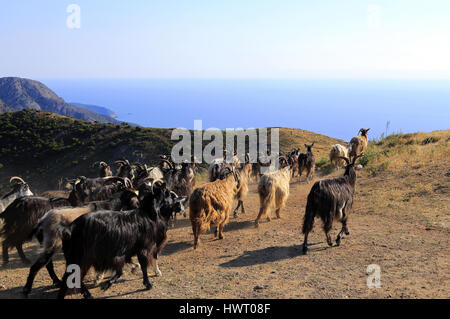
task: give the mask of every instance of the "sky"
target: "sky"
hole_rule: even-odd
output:
[[[122,1],[100,0],[70,0],[11,1],[0,0],[0,76],[17,76],[31,78],[336,78],[450,78],[450,0],[319,0],[315,1],[285,0],[144,0]],[[80,7],[80,28],[69,28],[66,21],[74,16],[66,10],[71,3]]]

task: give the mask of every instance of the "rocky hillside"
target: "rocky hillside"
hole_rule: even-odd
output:
[[[14,77],[0,78],[0,112],[15,111],[27,109],[41,110],[92,122],[97,121],[101,123],[120,123],[112,117],[106,115],[100,114],[86,108],[74,106],[67,103],[50,89],[42,83],[37,81]]]

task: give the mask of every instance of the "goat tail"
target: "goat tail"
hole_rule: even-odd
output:
[[[43,241],[43,231],[41,227],[41,223],[38,224],[38,225],[34,227],[29,235],[28,234],[27,240],[30,241],[31,241],[34,236],[38,241],[41,245]]]
[[[308,198],[303,221],[302,233],[304,234],[308,233],[312,230],[314,223],[315,213],[313,200],[312,200],[309,195]]]
[[[273,184],[273,181],[270,180],[263,184],[258,187],[258,192],[260,196],[260,198],[261,208],[265,211],[267,210],[274,204],[275,200],[275,194],[276,190]]]

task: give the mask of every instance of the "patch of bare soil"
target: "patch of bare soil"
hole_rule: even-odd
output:
[[[409,197],[406,182],[394,176],[374,177],[359,174],[353,212],[349,218],[350,235],[344,237],[339,247],[328,247],[321,226],[321,221],[316,219],[315,227],[309,238],[310,248],[308,255],[302,255],[303,238],[301,230],[307,195],[312,185],[296,180],[291,183],[291,194],[281,219],[275,219],[274,212],[272,222],[262,222],[259,228],[254,228],[253,222],[259,210],[259,203],[256,184],[252,184],[245,204],[247,213],[236,218],[231,217],[225,229],[223,240],[216,240],[212,232],[202,235],[200,248],[193,251],[193,237],[189,219],[181,217],[177,221],[175,227],[168,231],[170,239],[158,261],[163,276],[151,278],[155,288],[144,292],[141,275],[127,272],[120,281],[105,292],[93,286],[94,273],[88,275],[88,283],[95,298],[450,298],[449,265],[449,231],[448,224],[449,206],[448,192],[442,192],[442,187],[430,197]],[[0,298],[22,298],[21,293],[29,269],[22,264],[14,251],[9,266],[0,270]],[[28,298],[56,298],[57,289],[53,287],[46,270],[42,269],[36,278],[33,291]],[[372,264],[379,265],[381,270],[381,288],[367,288],[367,267]],[[56,271],[60,276],[64,270],[64,259],[60,253],[56,258]],[[35,242],[26,246],[25,254],[36,257]],[[332,235],[336,236],[341,225],[335,223]],[[81,298],[80,294],[73,294],[67,298]]]

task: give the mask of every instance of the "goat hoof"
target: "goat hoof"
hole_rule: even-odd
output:
[[[255,222],[255,228],[258,228],[259,226],[259,222]]]
[[[25,289],[24,287],[22,293],[25,298],[28,298],[29,292],[30,294],[31,289],[25,287]]]
[[[305,245],[303,245],[303,254],[306,255],[308,250],[307,246]]]
[[[340,246],[340,239],[337,239],[336,242],[336,246]]]
[[[351,233],[349,231],[345,231],[345,235],[349,235]]]
[[[154,287],[153,286],[149,281],[148,283],[144,283],[145,289],[146,290],[150,290]]]
[[[100,289],[104,291],[108,290],[112,285],[110,282],[106,282],[101,285]]]
[[[223,235],[219,235],[218,239],[219,237],[219,241],[220,240],[224,239],[224,236]]]

